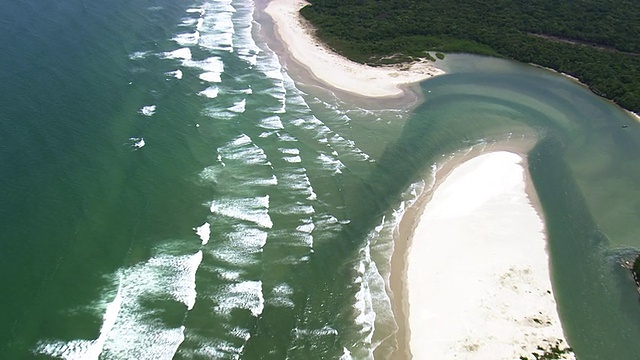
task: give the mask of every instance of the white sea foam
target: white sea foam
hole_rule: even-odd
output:
[[[191,50],[189,48],[185,47],[169,52],[167,52],[163,53],[163,57],[167,59],[182,59],[186,61],[191,60],[192,56]]]
[[[189,18],[183,18],[181,23],[180,26],[186,27],[190,27],[196,24],[198,20],[199,19]]]
[[[198,93],[198,95],[203,96],[209,98],[215,98],[217,97],[219,93],[219,89],[218,88],[214,86],[209,86],[211,87],[208,87],[204,90]]]
[[[278,180],[276,176],[274,175],[273,174],[271,178],[257,178],[250,180],[249,180],[244,184],[246,185],[250,185],[269,186],[273,186],[278,185]]]
[[[291,155],[299,155],[300,151],[299,149],[295,148],[279,148],[278,150],[284,154]]]
[[[301,232],[308,233],[312,233],[315,227],[315,226],[312,221],[305,223],[296,227],[296,230]]]
[[[197,13],[201,16],[203,16],[205,13],[205,9],[203,8],[190,8],[185,11],[188,13]]]
[[[346,166],[339,160],[331,156],[324,153],[321,153],[317,158],[321,165],[323,169],[327,171],[331,171],[334,175],[342,173],[342,169]]]
[[[281,175],[282,183],[284,189],[287,189],[293,193],[298,194],[304,194],[308,200],[315,200],[317,197],[312,186],[308,177],[304,169],[301,171],[293,172]]]
[[[197,45],[200,37],[200,32],[196,30],[192,33],[186,33],[178,34],[171,39],[181,46],[190,46]]]
[[[131,146],[136,149],[139,149],[145,146],[145,142],[143,138],[141,137],[132,137],[129,139],[131,142]]]
[[[188,310],[194,306],[196,296],[195,283],[195,273],[202,259],[202,251],[193,255],[181,256],[172,256],[162,255],[152,258],[148,262],[123,271],[122,275],[123,283],[123,306],[110,337],[106,343],[104,355],[109,358],[169,359],[173,357],[184,337],[184,327],[174,328],[165,328],[157,317],[157,310],[144,306],[142,300],[169,295],[176,300],[184,304]]]
[[[205,71],[198,76],[202,81],[218,83],[222,81],[221,75],[224,71],[224,64],[221,58],[216,56],[212,56],[202,60],[191,60],[191,57],[190,57],[182,62],[183,66],[199,69]]]
[[[218,273],[219,278],[226,281],[238,281],[238,280],[242,274],[242,272],[237,270],[226,270],[218,269],[217,273]]]
[[[201,30],[203,28],[204,20],[203,18],[199,18],[197,21],[196,28],[197,30]]]
[[[294,308],[294,303],[291,298],[293,294],[293,290],[291,286],[285,283],[281,283],[273,287],[266,300],[265,303],[271,306],[278,307]]]
[[[281,206],[273,210],[276,213],[284,215],[310,215],[315,213],[313,206],[306,204],[296,203],[298,204],[289,204]]]
[[[326,336],[334,336],[338,335],[338,331],[334,328],[330,326],[326,325],[322,328],[310,329],[304,329],[298,328],[294,329],[292,333],[296,337],[306,337],[310,335],[315,337]]]
[[[278,84],[283,80],[282,71],[282,67],[281,69],[279,62],[276,67],[268,67],[266,66],[261,69],[263,74],[269,79],[274,80],[279,80],[273,85]],[[286,93],[284,90],[282,93]]]
[[[268,213],[269,203],[269,195],[252,198],[225,198],[213,200],[210,205],[210,209],[212,213],[232,218],[246,221],[254,223],[263,228],[271,228],[273,224]]]
[[[229,170],[222,163],[207,167],[200,172],[199,175],[200,179],[208,183],[218,184],[222,186],[227,185],[237,188],[261,187],[278,185],[278,180],[276,176],[272,174],[268,175],[263,175],[264,172],[240,172]]]
[[[243,134],[230,142],[230,143],[218,149],[218,152],[225,161],[238,161],[246,165],[252,164],[255,165],[262,165],[271,166],[271,163],[268,159],[264,150],[254,144],[250,137],[245,134]]]
[[[288,100],[289,104],[298,107],[302,111],[307,112],[311,111],[306,101],[302,96],[300,92],[291,92],[289,93],[288,94]]]
[[[262,50],[256,45],[252,35],[254,12],[254,6],[252,1],[248,1],[246,2],[238,2],[234,3],[237,12],[234,15],[234,27],[235,31],[233,37],[234,47],[239,58],[245,61],[252,66],[256,66],[258,61],[257,56]]]
[[[129,59],[133,60],[142,59],[146,57],[150,52],[146,51],[139,51],[129,54]]]
[[[211,229],[210,223],[206,222],[204,224],[198,227],[194,228],[194,230],[200,239],[203,246],[207,244],[210,239]]]
[[[222,50],[230,52],[234,51],[233,50],[233,43],[232,32],[218,31],[211,31],[215,29],[210,28],[206,28],[206,21],[201,27],[203,32],[199,43],[201,47],[213,50]]]
[[[273,262],[274,264],[291,265],[297,265],[305,263],[307,263],[310,259],[308,255],[300,256],[294,255],[290,255],[285,257],[284,257],[277,260]]]
[[[222,81],[221,78],[221,73],[217,72],[206,72],[199,75],[199,78],[204,81],[209,82],[218,83]]]
[[[346,139],[339,135],[334,133],[329,139],[329,143],[334,147],[340,150],[349,155],[354,156],[358,159],[373,162],[369,155],[365,153],[360,149],[356,145],[354,141],[349,139]]]
[[[252,142],[251,138],[247,135],[246,134],[242,134],[230,142],[230,145],[235,146],[239,146],[251,144]]]
[[[252,66],[253,66],[257,65],[258,59],[257,60],[257,55],[249,51],[243,49],[237,51],[238,55],[238,57],[246,62]]]
[[[352,360],[353,358],[351,352],[345,347],[343,347],[343,353],[340,357],[339,360]]]
[[[286,100],[287,91],[283,85],[281,80],[270,79],[270,85],[262,89],[256,91],[257,94],[265,95],[279,103]],[[279,73],[281,70],[273,70]],[[259,62],[259,65],[263,63]]]
[[[227,246],[222,246],[211,251],[211,255],[218,261],[225,263],[225,266],[240,268],[245,268],[251,266],[256,266],[259,262],[260,259],[253,253],[245,251],[240,251],[236,248]],[[220,274],[220,278],[228,280],[236,280],[242,273],[230,272],[225,272]]]
[[[285,133],[278,133],[278,137],[280,141],[289,142],[297,142],[298,140],[296,138],[289,134]]]
[[[218,294],[214,295],[214,300],[219,304],[215,307],[215,311],[222,314],[229,315],[233,309],[244,309],[249,310],[254,317],[258,317],[262,312],[264,308],[264,299],[262,291],[262,281],[244,281],[242,282],[236,283],[224,286]]]
[[[310,115],[301,118],[297,118],[290,121],[292,125],[302,128],[302,129],[315,132],[314,138],[323,143],[329,143],[333,149],[337,149],[346,154],[346,156],[351,156],[358,160],[363,160],[373,162],[370,156],[357,147],[353,140],[346,139],[332,130],[326,125],[314,116]],[[308,109],[308,105],[304,104],[304,107]],[[337,157],[337,152],[332,153]]]
[[[180,80],[181,79],[183,78],[183,73],[179,68],[178,70],[172,71],[165,73],[167,76],[171,76],[176,78]]]
[[[290,249],[294,248],[294,247],[307,249],[307,251],[301,258],[300,251],[296,249],[296,255],[291,255],[286,259],[282,258],[276,261],[276,263],[289,264],[293,264],[308,260],[308,254],[313,252],[314,238],[310,233],[289,229],[282,229],[278,230],[272,230],[270,233],[271,239],[280,246],[285,246]]]
[[[257,137],[262,138],[266,138],[274,134],[276,134],[276,132],[274,131],[266,131],[259,134],[259,136]]]
[[[314,237],[310,234],[305,232],[295,231],[296,232],[291,232],[288,236],[292,242],[291,244],[294,245],[299,245],[310,248],[313,248],[314,242]]]
[[[385,224],[385,222],[386,216],[383,216],[380,224],[374,228],[375,233],[378,233],[378,235],[383,228]]]
[[[201,113],[205,116],[215,119],[222,120],[228,120],[238,116],[238,114],[233,112],[228,111],[228,109],[222,109],[216,106],[212,106],[204,109]]]
[[[146,116],[151,116],[155,114],[156,110],[156,105],[146,105],[148,106],[144,106],[137,112],[139,113]]]
[[[283,99],[279,100],[280,105],[273,107],[268,107],[265,109],[268,113],[269,112],[277,114],[281,114],[286,113],[286,101],[283,97]]]
[[[283,129],[284,127],[279,116],[275,115],[274,116],[270,116],[261,120],[259,125],[261,128],[268,129]]]
[[[187,310],[193,308],[196,299],[195,280],[195,273],[202,259],[202,251],[192,255],[173,256],[169,255],[158,255],[143,263],[119,271],[117,276],[119,280],[118,290],[112,302],[107,306],[99,336],[96,340],[83,340],[40,342],[35,349],[36,353],[67,359],[96,359],[101,358],[130,359],[172,359],[184,337],[184,327],[170,328],[165,326],[159,316],[158,310],[149,299],[173,299],[184,304]]]
[[[234,26],[232,17],[236,9],[231,5],[233,1],[221,1],[207,2],[205,5],[207,12],[202,17],[203,21],[199,24],[198,29],[201,33],[199,44],[202,47],[211,50],[233,51],[233,42]]]
[[[294,172],[288,173],[281,175],[281,178],[285,184],[286,187],[293,190],[305,190],[311,187],[310,181],[305,171],[303,170],[299,170]]]
[[[302,127],[305,123],[305,120],[301,118],[297,118],[290,121],[294,126]],[[307,128],[311,129],[314,127],[309,127]]]
[[[314,224],[316,225],[316,228],[320,234],[331,232],[338,232],[342,230],[342,227],[338,219],[334,216],[330,214],[318,214],[314,220]],[[325,234],[330,236],[330,234]]]
[[[233,106],[227,109],[230,111],[236,113],[244,113],[246,109],[246,99],[242,99],[241,101],[235,102]]]
[[[361,258],[357,268],[358,276],[354,282],[356,286],[360,286],[355,298],[354,309],[358,315],[355,319],[355,324],[361,327],[361,332],[366,334],[364,339],[366,343],[370,344],[373,336],[373,332],[375,328],[375,324],[376,314],[373,308],[371,291],[368,283],[364,278],[367,271],[373,265],[372,263],[370,255],[369,241],[368,240],[360,251]]]
[[[66,360],[98,360],[103,350],[105,342],[114,325],[121,307],[122,302],[121,287],[119,284],[114,300],[106,306],[103,318],[103,322],[97,339],[93,340],[72,340],[68,342],[60,341],[47,342],[43,341],[39,342],[34,352],[38,354],[42,354],[65,359]]]
[[[302,161],[301,157],[299,156],[286,156],[282,158],[287,162],[292,163],[301,163]]]
[[[263,230],[241,225],[235,225],[233,231],[225,235],[231,246],[250,252],[257,252],[265,246],[268,234]]]
[[[175,299],[185,304],[188,310],[192,310],[196,302],[197,295],[196,288],[196,273],[199,266],[203,259],[203,255],[202,251],[199,251],[195,254],[188,257],[185,260],[183,271],[180,278],[173,284],[172,291]]]
[[[208,336],[201,336],[196,334],[190,333],[187,339],[192,343],[197,344],[197,348],[181,348],[179,353],[181,358],[216,359],[240,359],[244,349],[244,344],[241,346],[237,346],[233,343],[229,341],[219,339],[215,339]]]
[[[253,93],[253,91],[251,87],[244,89],[232,90],[228,90],[228,93],[233,94],[246,94],[248,95]]]

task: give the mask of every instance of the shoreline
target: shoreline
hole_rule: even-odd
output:
[[[437,170],[435,174],[423,174],[423,180],[433,175],[435,179],[432,188],[425,190],[410,207],[406,209],[397,227],[397,234],[394,240],[394,250],[390,262],[391,271],[389,277],[389,285],[393,295],[392,305],[398,328],[396,335],[398,347],[392,359],[411,359],[409,348],[408,300],[407,273],[409,249],[414,232],[426,205],[431,199],[433,194],[455,168],[467,161],[486,153],[498,151],[508,151],[518,154],[526,160],[526,154],[536,144],[536,139],[526,139],[518,141],[504,141],[488,144],[484,146],[465,149],[459,151],[451,157],[437,164]],[[532,202],[540,214],[541,206],[538,200],[532,183],[527,181],[527,193],[532,195]]]
[[[640,114],[627,109],[621,106],[611,99],[605,97],[597,94],[591,90],[589,85],[583,82],[575,76],[547,67],[533,63],[528,63],[529,65],[552,72],[561,75],[566,78],[574,82],[587,89],[600,98],[612,104],[621,109],[625,112],[637,122],[640,123]]]
[[[436,181],[432,189],[427,189],[406,212],[400,222],[395,243],[395,249],[391,261],[390,286],[394,295],[393,304],[394,312],[399,328],[396,336],[398,343],[398,348],[393,359],[408,359],[412,357],[410,322],[416,315],[410,312],[410,301],[411,281],[409,272],[412,242],[415,236],[425,236],[415,231],[424,233],[424,229],[419,229],[421,223],[425,224],[424,213],[428,207],[433,205],[433,197],[438,194],[438,190],[457,169],[477,158],[506,151],[511,154],[520,158],[519,166],[522,170],[522,186],[528,206],[542,226],[541,237],[535,241],[544,241],[544,247],[543,254],[538,256],[544,256],[545,268],[532,270],[541,271],[549,283],[550,299],[538,298],[537,304],[542,306],[538,300],[546,301],[551,300],[553,304],[546,303],[547,310],[550,305],[554,313],[550,315],[557,338],[563,340],[561,348],[567,345],[558,316],[550,278],[551,272],[547,251],[547,243],[541,207],[529,176],[526,159],[526,154],[534,142],[508,143],[503,142],[494,144],[481,148],[475,148],[468,152],[454,157],[440,164],[435,176]],[[529,343],[528,352],[523,352],[518,355],[531,355],[532,351],[536,351],[536,346],[547,346],[538,339]],[[453,254],[438,254],[437,256],[457,261],[457,253]],[[476,344],[467,349],[478,351]],[[425,341],[421,340],[421,351],[425,348]],[[425,255],[423,251],[420,255],[422,259]],[[478,356],[475,352],[469,355]],[[421,287],[416,288],[414,284],[413,291]],[[533,328],[527,330],[535,332]],[[507,259],[510,254],[505,254]],[[482,281],[488,280],[483,277]],[[495,348],[496,344],[490,345]]]
[[[413,103],[420,99],[419,95],[411,93],[416,91],[411,87],[422,81],[444,73],[428,60],[406,64],[388,66],[374,67],[354,62],[336,53],[317,39],[313,33],[312,28],[300,14],[299,10],[308,3],[303,0],[272,0],[262,5],[261,10],[273,25],[273,34],[283,47],[281,55],[285,61],[285,66],[289,65],[288,60],[315,80],[318,84],[307,84],[312,86],[319,85],[327,90],[372,104],[387,100],[408,100]]]

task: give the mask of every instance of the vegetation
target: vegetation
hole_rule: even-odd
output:
[[[629,110],[640,113],[640,16],[640,0],[583,0],[579,1],[529,0],[499,0],[490,2],[474,0],[311,0],[311,4],[301,10],[302,15],[318,28],[317,35],[337,51],[351,59],[362,63],[377,64],[405,61],[426,56],[425,51],[450,52],[462,52],[504,57],[548,67],[576,77],[586,84],[597,94],[613,100]]]
[[[634,275],[638,281],[639,279],[640,281],[640,256],[638,256],[634,262],[632,270]]]
[[[558,340],[555,344],[549,344],[547,348],[543,348],[542,346],[538,346],[537,349],[538,351],[532,353],[531,358],[527,356],[520,356],[519,359],[522,360],[550,360],[563,359],[567,358],[563,355],[567,355],[573,353],[573,348],[567,347],[561,348],[562,344],[562,340]]]

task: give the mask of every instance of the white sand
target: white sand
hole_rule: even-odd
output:
[[[403,66],[373,67],[353,62],[337,54],[318,41],[314,36],[312,27],[305,21],[299,13],[299,9],[308,3],[303,0],[272,0],[264,10],[273,20],[277,34],[293,59],[308,69],[320,81],[335,88],[357,95],[369,97],[383,97],[398,96],[402,94],[401,85],[415,83],[435,75],[444,74],[442,70],[436,68],[431,62],[425,61]]]
[[[627,110],[628,113],[634,118],[635,118],[636,121],[640,122],[640,115],[634,112],[630,111]]]
[[[427,204],[415,230],[408,256],[408,288],[410,339],[410,348],[414,359],[517,359],[522,355],[531,357],[538,345],[548,348],[549,340],[563,339],[563,349],[566,345],[552,292],[543,223],[525,193],[524,169],[519,155],[504,151],[482,155],[462,164],[453,171],[436,190],[432,199]]]

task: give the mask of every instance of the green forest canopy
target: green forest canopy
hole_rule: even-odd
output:
[[[311,0],[311,4],[300,11],[317,29],[317,35],[338,52],[355,61],[372,64],[401,62],[426,55],[424,51],[463,52],[504,57],[548,67],[576,77],[586,84],[596,93],[612,100],[627,109],[640,113],[640,1],[634,0],[497,0],[491,1],[469,0]]]

